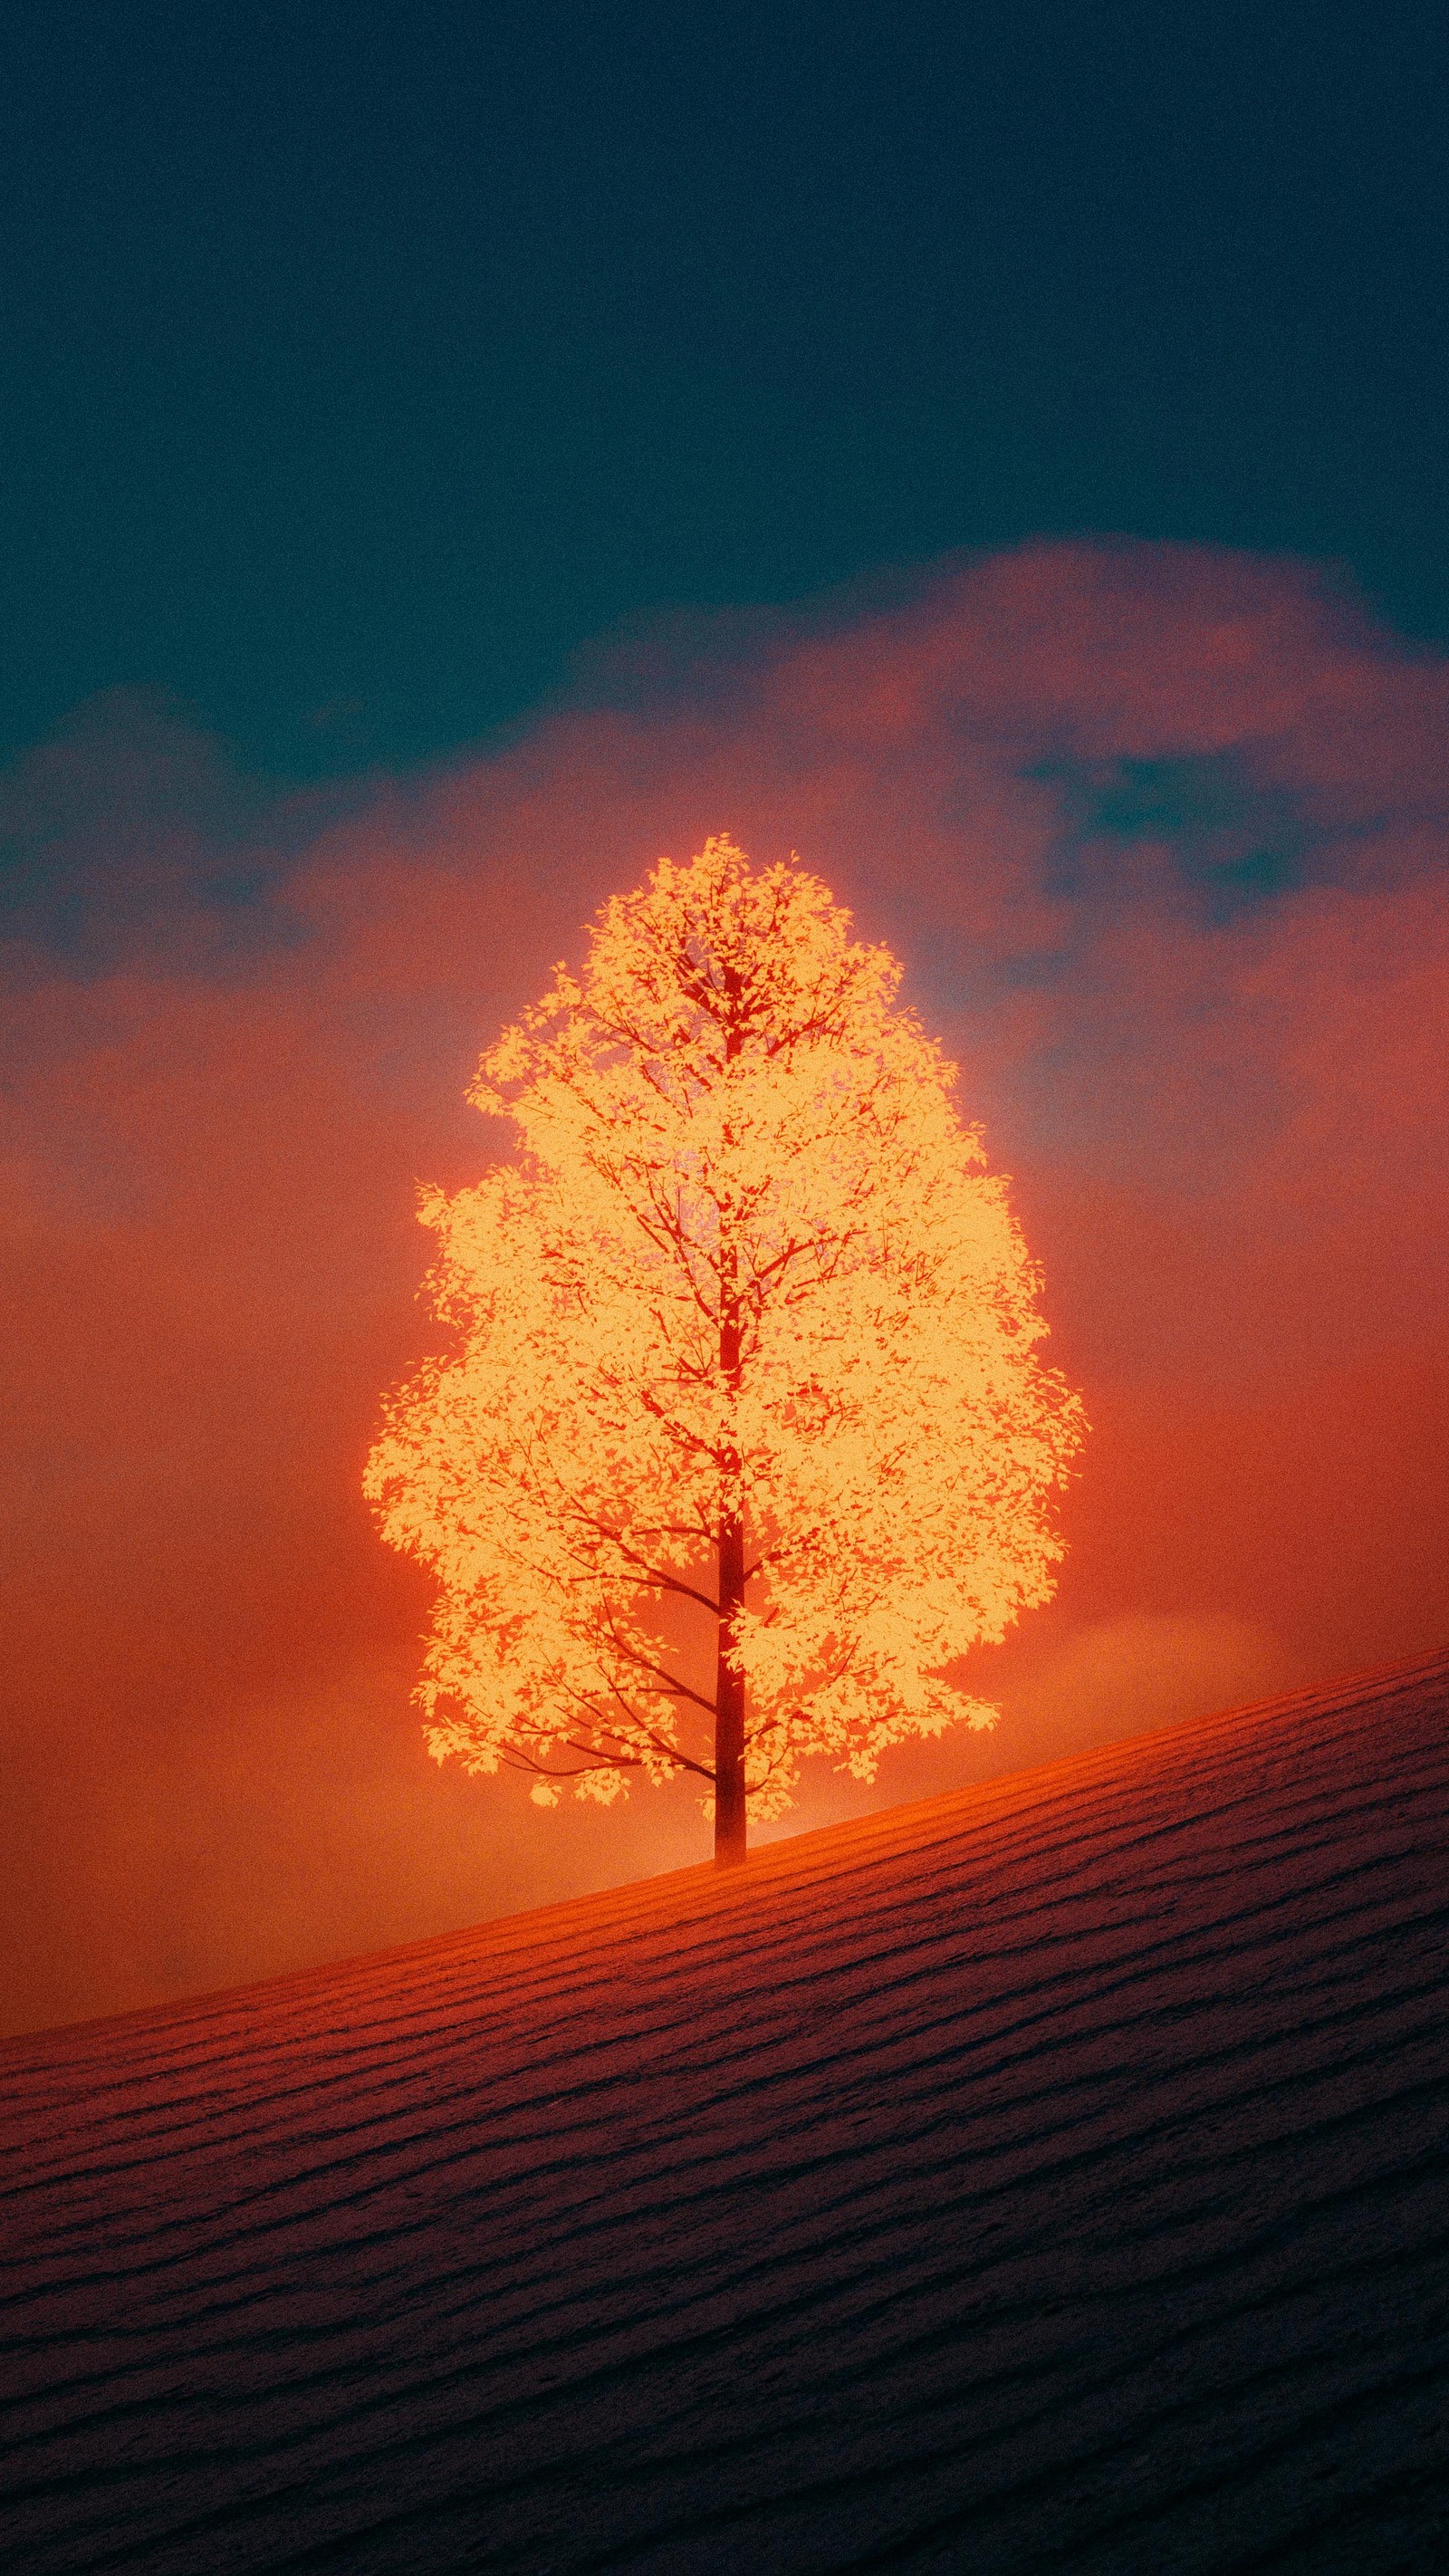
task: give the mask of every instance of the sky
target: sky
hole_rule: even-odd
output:
[[[947,1044],[1045,1274],[1051,1357],[1083,1391],[1094,1432],[1065,1507],[1061,1589],[971,1679],[1004,1713],[995,1733],[894,1756],[869,1794],[822,1775],[794,1828],[1448,1641],[1445,1291],[1449,542],[1445,495],[1444,25],[1438,11],[1075,9],[756,10],[331,8],[11,10],[0,45],[6,475],[0,479],[0,993],[4,1004],[4,2028],[121,2009],[403,1939],[705,1855],[709,1837],[688,1792],[556,1815],[427,1761],[409,1697],[429,1608],[424,1580],[379,1543],[358,1489],[382,1394],[430,1347],[416,1185],[474,1178],[495,1146],[462,1096],[480,1054],[609,895],[724,829],[764,862],[793,848],[906,964],[906,995]]]

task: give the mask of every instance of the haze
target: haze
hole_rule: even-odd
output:
[[[5,834],[45,858],[10,910],[6,1402],[15,1459],[6,1505],[8,2027],[97,2013],[407,1938],[702,1857],[704,1832],[689,1796],[636,1796],[610,1816],[530,1810],[524,1788],[437,1772],[409,1702],[428,1592],[376,1539],[358,1485],[381,1394],[428,1345],[415,1184],[460,1185],[505,1142],[462,1099],[479,1054],[610,894],[725,828],[765,861],[793,846],[907,963],[907,993],[963,1064],[962,1111],[980,1119],[1046,1274],[1051,1357],[1084,1392],[1095,1434],[1066,1508],[1060,1593],[970,1677],[1007,1712],[997,1733],[892,1755],[869,1793],[817,1770],[791,1830],[1442,1642],[1446,1545],[1444,1287],[1446,666],[1382,628],[1328,572],[1237,552],[1123,543],[1034,546],[941,564],[882,603],[856,597],[753,625],[693,620],[598,650],[566,695],[500,745],[400,778],[270,794],[155,696],[113,694],[12,766],[2,789]]]

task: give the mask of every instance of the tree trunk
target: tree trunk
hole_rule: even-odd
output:
[[[744,1601],[744,1532],[742,1516],[734,1514],[721,1521],[718,1540],[719,1610],[716,1692],[715,1761],[715,1861],[724,1866],[742,1861],[746,1853],[746,1808],[744,1754],[745,1685],[743,1675],[731,1669],[726,1657],[736,1613]]]
[[[715,1705],[715,1858],[717,1865],[734,1865],[745,1859],[747,1835],[744,1757],[745,1687],[743,1675],[731,1669],[726,1656],[744,1600],[744,1520],[739,1498],[740,1456],[731,1441],[721,1462],[726,1504],[718,1528],[718,1638]],[[719,1260],[719,1365],[733,1414],[740,1388],[742,1335],[738,1295],[739,1273],[737,1250],[722,1208]],[[727,969],[723,981],[733,1014],[724,1045],[727,1064],[741,1053],[744,1035],[736,1017],[740,998],[738,976]],[[726,1124],[723,1140],[729,1145],[732,1133]]]

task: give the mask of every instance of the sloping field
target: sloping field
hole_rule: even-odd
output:
[[[11,2045],[4,2053],[5,2565],[19,2571],[604,2571],[1163,2571],[1444,2570],[1449,2556],[1449,1667],[1442,1660],[1245,1712],[766,1849],[734,1875],[699,1869],[320,1974]]]

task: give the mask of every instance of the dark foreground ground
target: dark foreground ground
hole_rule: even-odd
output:
[[[3,2052],[4,2565],[23,2576],[84,2569],[227,2576],[233,2571],[800,2571],[1344,2571],[1449,2570],[1449,1665],[1440,1661],[1221,1719],[769,1849],[724,1880],[704,1869],[250,1992],[15,2043]]]

